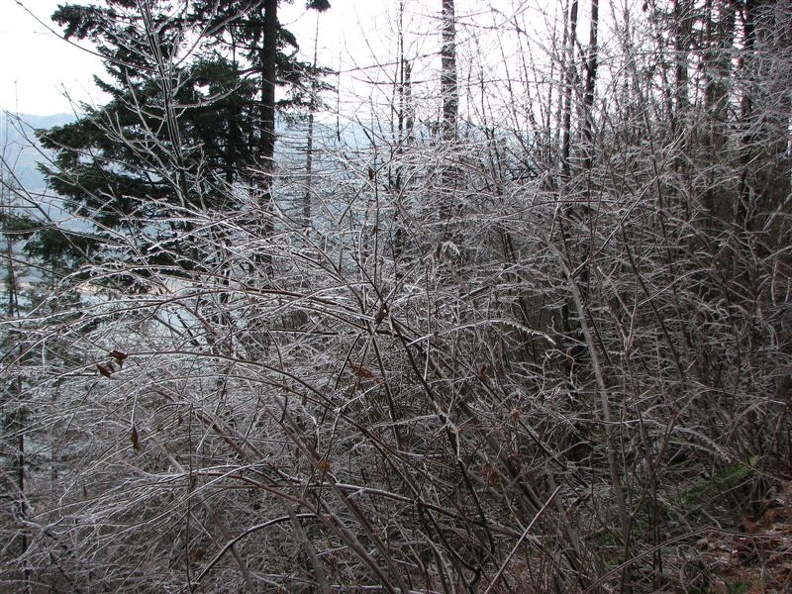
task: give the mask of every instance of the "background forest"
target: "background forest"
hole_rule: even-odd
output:
[[[77,120],[37,132],[47,192],[26,188],[3,162],[0,435],[0,590],[10,592],[782,592],[792,578],[789,539],[759,535],[722,562],[712,544],[771,526],[792,508],[792,284],[791,224],[792,6],[784,0],[689,0],[516,2],[392,1],[387,43],[370,47],[374,60],[344,73],[332,70],[336,57],[310,49],[314,39],[297,39],[279,23],[277,0],[109,0],[91,5],[64,4],[52,19],[70,40],[92,42],[104,59],[105,106],[82,105]],[[340,9],[314,0],[316,14]]]

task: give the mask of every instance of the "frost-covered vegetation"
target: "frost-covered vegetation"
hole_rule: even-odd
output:
[[[393,2],[391,45],[375,46],[354,87],[296,53],[296,40],[281,27],[271,44],[276,2],[107,2],[94,11],[67,5],[54,16],[69,37],[94,41],[106,60],[108,105],[88,108],[80,120],[39,132],[43,172],[68,217],[47,218],[41,197],[4,172],[0,526],[0,590],[26,592],[637,592],[780,591],[790,574],[769,560],[763,573],[721,575],[699,548],[702,535],[737,530],[740,516],[761,517],[768,500],[789,512],[783,489],[792,478],[792,330],[790,233],[792,12],[787,1],[653,0],[641,3],[534,3]]]

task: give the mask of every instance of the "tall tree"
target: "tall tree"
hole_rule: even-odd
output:
[[[270,202],[269,181],[275,141],[275,87],[278,82],[296,90],[284,103],[300,103],[305,95],[300,91],[317,70],[295,59],[284,47],[297,47],[295,38],[277,25],[277,3],[196,3],[191,12],[175,11],[168,2],[130,3],[123,0],[107,0],[104,6],[64,5],[52,16],[64,29],[65,37],[93,40],[103,57],[109,80],[97,82],[113,99],[101,109],[89,108],[86,116],[74,123],[41,133],[42,144],[56,153],[54,165],[43,169],[55,190],[66,198],[69,209],[97,225],[90,247],[96,256],[111,243],[116,232],[136,239],[139,248],[135,257],[141,264],[189,269],[202,260],[201,240],[189,220],[189,214],[215,209],[239,212],[244,206],[231,204],[241,196],[229,189],[235,184],[254,181],[260,207]],[[327,3],[312,3],[323,10]],[[239,44],[243,59],[235,53]]]
[[[792,12],[779,7],[778,3],[765,0],[744,0],[740,13],[742,28],[740,35],[743,48],[739,62],[738,81],[740,98],[739,125],[741,133],[737,149],[740,168],[739,196],[736,211],[736,224],[746,232],[760,231],[773,218],[773,214],[788,198],[790,191],[789,125],[792,120],[792,104],[786,83],[792,72],[787,56],[792,47]],[[777,223],[772,223],[773,233],[771,244],[779,240]]]
[[[442,127],[444,140],[451,141],[456,138],[459,95],[457,79],[456,50],[456,34],[455,5],[454,0],[442,0],[442,35],[441,58],[441,86],[442,108]]]
[[[254,152],[257,170],[257,191],[260,209],[265,213],[271,208],[271,182],[276,138],[275,127],[276,99],[275,89],[280,81],[304,89],[309,89],[307,98],[310,102],[313,87],[304,83],[318,72],[315,65],[294,60],[283,52],[285,46],[298,47],[295,38],[287,31],[281,28],[278,19],[278,0],[263,0],[258,2],[236,1],[219,3],[213,0],[194,3],[190,19],[206,25],[217,45],[226,49],[235,57],[238,51],[247,61],[248,65],[245,73],[258,76],[260,89],[258,127],[259,133]],[[331,6],[327,0],[310,0],[305,4],[309,8],[324,12]],[[298,99],[307,99],[304,95],[297,93]]]
[[[442,0],[441,19],[442,26],[441,63],[441,71],[440,75],[442,104],[441,125],[442,138],[450,154],[453,154],[454,146],[457,136],[457,124],[459,97],[456,58],[456,31],[455,8],[454,0]],[[440,210],[441,218],[447,222],[453,215],[455,208],[452,195],[457,172],[450,165],[446,165],[443,169],[441,184],[442,201]],[[446,226],[445,239],[453,238],[453,232]]]
[[[564,64],[564,78],[561,111],[562,119],[561,175],[563,183],[569,178],[571,171],[571,160],[572,134],[573,90],[576,85],[578,78],[575,62],[575,51],[577,43],[578,0],[572,0],[568,15],[565,14],[563,66]]]
[[[704,126],[702,144],[711,164],[709,182],[704,197],[704,202],[712,221],[717,224],[730,223],[734,214],[732,201],[728,195],[728,183],[724,168],[727,163],[728,118],[735,28],[736,6],[731,0],[706,0],[704,20],[704,44],[702,62],[705,79],[703,101],[708,120]]]

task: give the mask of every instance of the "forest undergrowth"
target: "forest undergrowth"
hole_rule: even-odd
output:
[[[64,221],[45,218],[41,197],[4,183],[4,293],[0,545],[0,590],[26,592],[558,592],[788,592],[792,573],[792,327],[790,237],[790,9],[784,2],[652,1],[633,7],[588,5],[578,32],[578,1],[567,2],[538,45],[523,14],[513,8],[493,37],[475,28],[475,18],[446,0],[435,10],[440,66],[428,71],[400,27],[396,65],[371,83],[393,90],[385,105],[363,97],[367,117],[324,112],[304,93],[332,93],[306,62],[287,70],[283,41],[278,76],[296,89],[267,149],[265,69],[252,52],[251,79],[227,80],[239,68],[205,58],[229,37],[196,42],[239,21],[262,29],[271,22],[241,6],[201,29],[175,18],[166,3],[108,3],[130,19],[119,47],[115,20],[86,20],[82,25],[104,43],[116,99],[70,124],[40,133],[44,175],[63,199]],[[123,70],[133,58],[147,68]]]

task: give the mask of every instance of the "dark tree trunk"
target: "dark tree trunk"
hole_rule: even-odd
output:
[[[444,140],[453,141],[456,137],[458,106],[458,85],[456,67],[455,8],[454,0],[442,0],[442,28],[441,69],[441,91],[443,104],[442,109],[442,127]]]
[[[275,100],[277,45],[278,26],[277,11],[278,0],[264,0],[264,8],[263,41],[260,52],[261,88],[262,93],[260,110],[261,118],[261,130],[259,140],[257,164],[259,169],[254,191],[258,193],[260,223],[259,227],[262,237],[270,237],[274,230],[272,221],[273,203],[272,189],[273,185],[275,141]],[[268,277],[272,275],[272,257],[266,254],[257,259],[265,266],[264,274]]]
[[[583,130],[585,146],[584,170],[589,172],[592,166],[594,150],[593,115],[593,108],[597,76],[598,62],[598,38],[599,0],[591,0],[591,16],[589,42],[586,60],[586,78],[583,102],[584,114]]]
[[[441,59],[441,81],[442,111],[441,134],[449,157],[453,156],[457,132],[458,96],[458,85],[456,67],[455,8],[454,0],[442,0],[442,36]],[[452,219],[457,208],[454,189],[458,173],[455,167],[446,164],[442,170],[441,206],[440,213],[443,220],[447,222]],[[445,240],[454,239],[454,230],[447,224],[443,235]]]
[[[261,102],[261,134],[259,142],[259,161],[267,176],[271,176],[274,155],[275,137],[275,98],[276,76],[277,36],[277,0],[265,0],[264,7],[263,41],[260,54],[261,80],[262,97]]]
[[[561,163],[561,171],[563,179],[568,180],[570,173],[572,110],[572,91],[576,81],[574,52],[577,30],[578,0],[573,0],[570,8],[568,29],[565,33],[566,39],[566,56],[562,113],[563,113],[563,128]]]

